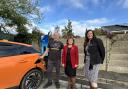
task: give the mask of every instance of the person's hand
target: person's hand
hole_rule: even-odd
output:
[[[61,64],[62,67],[64,67],[64,64]]]
[[[44,57],[42,56],[38,57],[41,59],[44,59]]]
[[[75,64],[75,68],[77,68],[79,66]]]

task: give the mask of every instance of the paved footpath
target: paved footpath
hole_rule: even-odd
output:
[[[99,81],[98,86],[99,84],[99,88],[97,89],[128,89],[128,84],[127,86],[121,83],[117,83],[109,81],[105,82],[107,81]],[[78,79],[76,80],[77,84],[76,82],[77,89],[89,89],[88,83],[89,82],[84,79],[82,79],[84,78],[80,76],[76,78]],[[67,81],[67,77],[65,75],[61,74],[60,79],[60,89],[67,89],[67,85],[68,85]],[[42,79],[42,83],[38,89],[44,89],[43,87],[45,83],[46,85],[47,81],[47,78],[45,77],[43,81]],[[55,85],[53,82],[52,86],[51,86],[47,88],[44,88],[47,89],[56,89]],[[82,87],[81,85],[82,83]]]
[[[128,89],[128,87],[122,87],[117,85],[118,84],[110,85],[110,84],[103,84],[99,86],[101,86],[100,88],[97,89]],[[67,89],[67,85],[69,85],[67,84],[67,81],[64,81],[64,80],[60,80],[60,89]],[[77,86],[77,89],[89,89],[89,86],[88,85],[82,85],[82,88],[81,88],[81,84],[79,84],[78,83],[76,85]],[[38,89],[44,89],[43,86],[44,86],[44,84],[46,84],[47,81],[46,80],[42,82],[42,83]],[[48,88],[45,88],[45,89],[56,89],[55,84],[53,83],[52,86],[48,87]],[[102,87],[102,88],[101,87]]]
[[[60,80],[60,89],[67,89],[67,82],[65,81]],[[47,89],[56,89],[55,84],[53,82],[52,86],[51,86],[47,88],[44,88]],[[46,81],[45,81],[43,82],[42,82],[41,86],[37,89],[44,89],[43,87],[45,83],[46,85]],[[83,87],[82,85],[82,89],[89,89],[89,86],[84,85]],[[77,89],[81,89],[81,85],[80,84],[76,84],[77,88]],[[103,88],[99,88],[97,89],[101,89]]]

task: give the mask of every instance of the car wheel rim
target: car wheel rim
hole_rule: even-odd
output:
[[[34,72],[32,73],[26,78],[25,85],[25,89],[36,89],[39,85],[41,81],[41,74],[38,72]]]

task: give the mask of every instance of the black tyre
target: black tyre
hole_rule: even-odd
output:
[[[40,70],[36,69],[32,70],[26,74],[21,82],[20,87],[20,89],[36,89],[40,86],[42,79],[42,72]]]

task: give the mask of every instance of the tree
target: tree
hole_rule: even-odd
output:
[[[56,26],[54,31],[57,32],[61,31],[60,30],[60,27],[58,25]]]
[[[14,40],[15,42],[19,42],[28,44],[32,44],[32,34],[27,32],[25,33],[26,32],[22,33],[17,33],[19,34],[15,35]]]
[[[40,16],[40,15],[39,11],[37,7],[38,3],[39,0],[0,0],[0,19],[1,21],[0,26],[0,30],[4,30],[3,28],[7,26],[11,27],[13,26],[17,26],[17,31],[20,32],[25,32],[23,31],[27,30],[25,26],[25,25],[29,23],[28,19],[29,15],[33,14],[38,16],[39,18]]]
[[[42,37],[40,36],[45,35],[36,27],[34,27],[32,33],[32,39],[33,41],[37,41]]]
[[[5,33],[9,34],[10,31],[9,31],[5,28],[10,27],[15,27],[16,32],[19,32],[17,33],[19,34],[15,35],[14,40],[15,41],[26,43],[31,43],[32,38],[32,34],[28,33],[28,30],[26,26],[24,26],[28,24],[29,26],[30,22],[28,21],[30,21],[29,17],[32,15],[36,15],[37,18],[41,18],[41,13],[39,11],[38,7],[37,7],[39,0],[0,0],[0,30],[1,34]]]
[[[95,28],[94,31],[95,35],[100,36],[101,35],[105,35],[102,29],[100,28]]]
[[[44,35],[37,27],[34,27],[32,33],[32,44],[34,47],[35,48],[39,50],[40,50],[40,45],[41,47],[40,43],[41,45],[40,41],[41,43],[41,36]]]
[[[14,40],[15,42],[19,42],[23,43],[32,44],[32,42],[34,42],[38,44],[40,44],[40,40],[42,35],[45,35],[36,27],[35,26],[32,30],[32,33],[25,32],[19,33],[14,36]]]
[[[72,31],[72,23],[69,19],[68,21],[68,25],[64,27],[66,28],[62,29],[62,36],[65,38],[74,36],[74,33]]]

